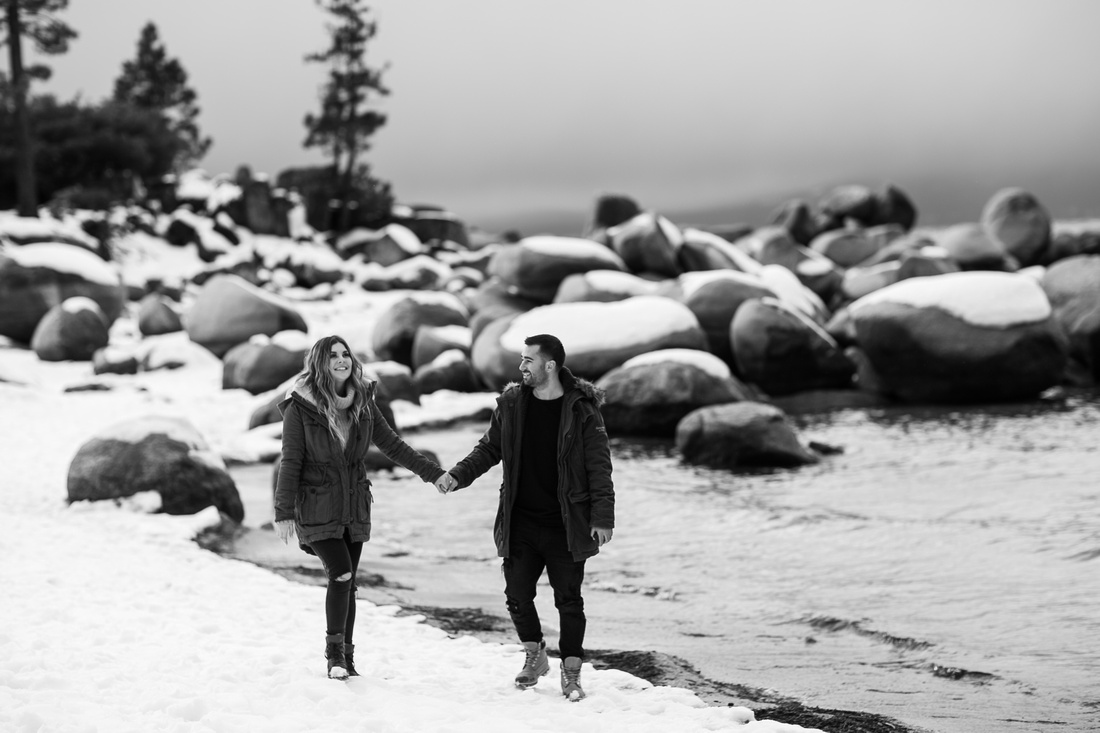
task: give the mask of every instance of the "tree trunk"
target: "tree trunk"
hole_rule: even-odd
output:
[[[6,4],[6,17],[8,28],[8,38],[10,69],[14,100],[14,119],[16,138],[16,177],[19,215],[26,217],[37,217],[35,173],[33,163],[34,157],[27,105],[27,96],[29,81],[24,71],[21,46],[22,34],[19,5],[16,0],[8,0]]]

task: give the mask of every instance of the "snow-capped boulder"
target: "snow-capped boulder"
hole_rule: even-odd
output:
[[[263,290],[234,275],[218,275],[208,280],[184,317],[184,326],[189,337],[220,357],[235,345],[246,342],[252,337],[259,334],[271,336],[281,331],[290,330],[309,331],[301,315],[284,299]]]
[[[1069,354],[1080,382],[1100,383],[1100,255],[1079,255],[1055,263],[1046,270],[1041,283],[1053,309],[1053,317],[1068,339]]]
[[[745,240],[751,256],[765,266],[781,266],[796,276],[799,282],[809,289],[821,300],[829,300],[840,286],[842,278],[841,270],[835,263],[814,250],[797,244],[786,229],[778,227],[766,227],[757,230]]]
[[[658,286],[656,282],[642,278],[630,273],[616,270],[593,270],[589,272],[570,274],[562,281],[554,299],[554,303],[583,302],[612,302],[641,295],[651,295],[656,293]]]
[[[161,293],[149,293],[139,302],[137,319],[139,332],[145,336],[159,335],[178,332],[183,330],[182,320],[171,299]]]
[[[974,270],[1013,271],[1019,268],[1014,258],[1010,258],[1003,246],[988,235],[978,223],[964,223],[952,226],[938,232],[935,237],[937,245],[946,251],[947,255],[958,264],[961,270]]]
[[[553,236],[535,236],[525,238],[516,244],[501,248],[492,256],[487,274],[498,278],[512,293],[539,303],[550,303],[554,298],[562,282],[568,275],[596,270],[612,270],[625,271],[627,267],[620,257],[606,247],[587,239]]]
[[[394,303],[377,317],[372,336],[372,351],[378,360],[392,360],[411,368],[413,343],[417,332],[421,327],[466,326],[469,321],[469,314],[462,302],[453,294],[438,292],[415,293]]]
[[[872,293],[848,306],[849,326],[867,363],[860,376],[861,387],[866,387],[864,374],[885,393],[908,402],[981,402],[1031,398],[1060,381],[1067,360],[1046,294],[1034,278],[1020,274],[977,271],[908,279]]]
[[[1018,188],[1008,188],[997,192],[986,204],[981,215],[981,226],[986,235],[1025,267],[1039,262],[1050,242],[1052,231],[1050,214],[1032,193]]]
[[[880,243],[869,237],[863,229],[857,228],[850,229],[839,229],[827,231],[814,238],[810,246],[812,250],[824,256],[842,268],[849,268],[858,265],[877,253]]]
[[[609,433],[613,435],[650,435],[670,437],[675,434],[677,424],[689,413],[701,407],[748,399],[748,390],[732,376],[726,363],[714,355],[703,351],[683,349],[667,349],[644,354],[630,359],[601,377],[596,384],[605,392],[605,401],[601,409]]]
[[[746,252],[723,237],[709,231],[689,227],[682,230],[683,242],[678,255],[681,267],[685,272],[718,269],[733,269],[755,275],[763,266]]]
[[[271,337],[257,336],[230,349],[223,357],[223,389],[242,388],[254,395],[265,392],[278,386],[302,370],[305,356],[312,345],[312,339],[300,331],[283,331]]]
[[[145,337],[137,349],[140,371],[148,371],[171,370],[186,367],[197,367],[212,366],[221,360],[205,347],[192,341],[184,331],[167,334]]]
[[[846,300],[855,300],[898,281],[901,264],[900,260],[895,259],[869,266],[854,267],[844,272],[841,288],[841,292]]]
[[[67,299],[49,310],[39,323],[32,337],[31,347],[42,361],[90,361],[95,352],[108,344],[108,322],[97,302],[83,296],[76,296]]]
[[[434,360],[419,367],[413,374],[418,391],[422,394],[427,394],[441,390],[447,390],[455,392],[474,392],[479,390],[480,386],[467,353],[459,349],[453,349],[439,354]]]
[[[87,250],[70,244],[41,243],[15,247],[0,247],[0,334],[22,343],[29,343],[40,321],[50,309],[73,296],[86,296],[97,303],[110,326],[124,310],[127,293],[115,268]]]
[[[640,296],[611,303],[566,303],[543,306],[521,314],[500,319],[484,329],[474,342],[472,359],[475,370],[484,383],[495,389],[518,378],[519,355],[528,336],[543,333],[553,334],[562,340],[566,353],[566,365],[578,376],[594,380],[634,356],[665,348],[706,349],[706,337],[696,318],[686,306],[669,298],[657,296]]]
[[[161,498],[161,511],[170,514],[194,514],[211,505],[238,523],[244,519],[244,510],[238,491],[221,458],[213,451],[190,422],[177,418],[154,416],[119,423],[100,433],[79,448],[69,468],[67,485],[69,502],[119,499],[143,492],[157,492]]]
[[[765,298],[747,301],[736,312],[729,327],[730,339],[734,359],[742,378],[758,386],[770,395],[781,395],[810,389],[841,388],[850,385],[854,370],[837,343],[823,328],[800,312],[776,299]]]
[[[688,307],[695,316],[707,337],[709,351],[727,363],[731,365],[733,356],[730,346],[730,325],[737,310],[748,300],[776,296],[775,292],[766,286],[761,278],[734,270],[713,270],[715,271],[685,273],[661,290],[662,294],[674,298]]]
[[[683,272],[679,260],[679,253],[683,243],[683,236],[678,227],[666,218],[651,212],[643,212],[625,222],[607,230],[606,236],[611,248],[623,261],[627,270],[634,273],[645,273],[660,277],[674,277]]]
[[[92,357],[93,373],[97,375],[104,374],[136,374],[139,369],[139,357],[137,349],[133,347],[119,347],[109,345],[97,350]]]
[[[413,339],[410,365],[414,371],[430,363],[442,353],[456,349],[465,354],[469,354],[472,344],[472,335],[469,327],[460,325],[450,326],[423,326],[417,329]]]
[[[754,466],[769,466],[790,467],[814,463],[820,460],[801,443],[784,413],[774,406],[753,402],[735,402],[701,408],[688,414],[677,426],[675,438],[677,448],[687,462],[718,468],[732,469]]]
[[[403,400],[416,404],[420,403],[420,394],[411,369],[405,364],[387,360],[364,362],[363,367],[365,377],[378,383],[378,394],[385,397],[386,401]]]
[[[23,217],[0,211],[0,237],[19,245],[42,243],[66,244],[80,247],[105,259],[103,248],[98,240],[85,232],[79,225],[70,221],[63,221],[42,217]]]
[[[392,265],[424,252],[423,244],[411,230],[399,224],[391,224],[379,230],[372,230],[361,228],[353,229],[337,239],[335,246],[338,253],[346,259],[358,254],[367,262],[375,262],[383,266]]]

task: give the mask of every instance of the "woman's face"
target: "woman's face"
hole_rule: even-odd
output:
[[[328,362],[328,368],[330,373],[338,386],[343,384],[348,379],[352,372],[352,360],[351,355],[345,345],[339,342],[335,342],[331,347]]]

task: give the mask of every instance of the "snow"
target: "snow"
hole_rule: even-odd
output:
[[[472,343],[472,331],[468,326],[454,325],[431,327],[432,333],[443,342],[470,347]]]
[[[861,309],[877,303],[896,303],[918,308],[937,307],[969,323],[980,326],[999,328],[1045,321],[1052,314],[1052,308],[1041,286],[1033,277],[1011,273],[987,271],[971,271],[908,279],[883,288],[859,299],[849,307],[853,316]]]
[[[721,379],[726,379],[732,376],[728,365],[718,357],[708,352],[690,349],[664,349],[633,357],[622,364],[622,369],[639,366],[670,362],[694,366],[705,372]]]
[[[79,241],[82,245],[92,250],[98,249],[99,245],[98,240],[84,232],[76,222],[60,221],[47,218],[31,217],[23,217],[7,212],[0,212],[0,236],[7,236],[17,240],[33,239],[41,241],[57,238]]]
[[[761,288],[770,287],[758,276],[744,272],[732,270],[709,270],[684,273],[678,277],[685,299],[692,297],[698,290],[716,281],[732,281]]]
[[[435,367],[445,367],[456,363],[460,363],[467,360],[466,354],[460,349],[450,349],[439,354],[431,361],[431,365]]]
[[[174,247],[163,239],[137,231],[121,237],[115,241],[113,246],[121,264],[122,279],[125,284],[142,287],[150,280],[159,279],[167,285],[179,286],[204,268],[204,264],[197,258],[193,244],[186,247]]]
[[[594,241],[580,238],[546,235],[539,235],[524,238],[518,245],[533,252],[553,256],[558,258],[603,260],[615,269],[626,270],[625,266],[621,259],[612,251],[606,247]]]
[[[191,537],[220,520],[212,507],[192,516],[149,515],[160,503],[149,494],[120,501],[65,505],[65,478],[71,458],[84,442],[122,420],[186,418],[219,454],[239,436],[256,399],[241,390],[221,390],[218,364],[201,364],[163,379],[153,373],[117,378],[115,391],[63,394],[63,386],[88,374],[86,363],[41,364],[26,350],[0,349],[0,364],[34,368],[39,385],[28,387],[0,384],[0,401],[23,417],[0,422],[0,444],[5,445],[3,562],[0,568],[5,623],[0,629],[0,731],[317,731],[350,730],[479,733],[483,731],[743,731],[747,733],[785,733],[798,727],[754,719],[746,708],[708,707],[689,690],[655,686],[621,671],[583,668],[588,700],[573,705],[562,698],[556,682],[558,660],[551,660],[551,675],[531,690],[517,691],[511,681],[522,657],[519,644],[486,644],[468,636],[453,638],[413,616],[397,616],[398,608],[359,601],[357,628],[359,678],[337,683],[323,676],[324,588],[295,583],[251,564],[227,560],[200,548]],[[444,405],[457,398],[453,393],[427,396]],[[436,496],[433,488],[416,484],[429,502]],[[489,403],[495,394],[465,396]]]
[[[617,293],[634,293],[640,290],[655,291],[659,285],[655,282],[651,282],[630,273],[618,270],[592,270],[582,274],[592,287],[606,292]]]
[[[121,282],[119,272],[111,265],[93,253],[75,245],[56,243],[37,243],[16,247],[4,247],[2,252],[24,268],[44,268],[59,272],[77,275],[87,281],[110,286],[118,286]]]
[[[759,275],[764,284],[778,295],[780,300],[812,318],[817,318],[828,312],[821,299],[812,291],[803,286],[795,274],[785,267],[778,265],[766,265],[761,270]]]
[[[67,299],[61,303],[61,307],[64,312],[72,314],[76,314],[85,311],[90,311],[97,314],[105,321],[105,317],[99,305],[93,299],[83,296],[74,296]]]
[[[539,307],[517,316],[500,338],[500,346],[505,351],[521,352],[526,338],[534,334],[550,333],[561,339],[567,355],[572,352],[587,352],[613,350],[651,341],[655,335],[700,329],[697,319],[687,307],[669,298],[645,295],[610,303],[581,302],[557,304]]]

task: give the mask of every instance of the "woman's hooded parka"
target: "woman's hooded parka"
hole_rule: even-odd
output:
[[[294,519],[299,542],[304,547],[316,540],[341,538],[347,528],[353,542],[369,541],[371,526],[371,482],[367,476],[366,457],[372,440],[387,457],[410,470],[426,482],[433,482],[445,473],[438,465],[409,446],[396,434],[384,418],[375,401],[376,382],[368,381],[367,403],[369,407],[358,422],[351,425],[345,447],[341,449],[339,440],[331,433],[327,422],[308,387],[298,380],[278,407],[283,416],[282,456],[275,495],[275,521]]]

